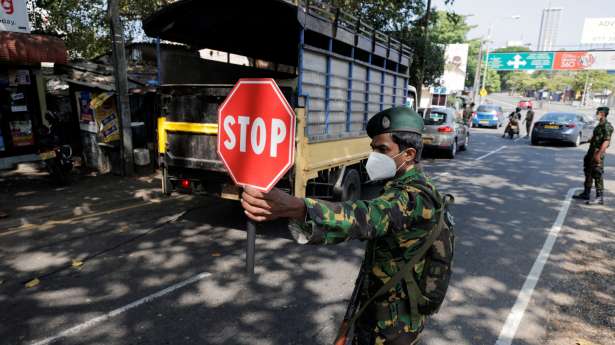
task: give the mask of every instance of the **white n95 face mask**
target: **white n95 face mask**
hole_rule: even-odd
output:
[[[381,153],[375,152],[371,152],[368,158],[366,165],[366,170],[371,181],[375,181],[389,179],[395,176],[398,169],[394,160],[394,159],[387,155]],[[401,153],[395,156],[395,157],[399,156]]]

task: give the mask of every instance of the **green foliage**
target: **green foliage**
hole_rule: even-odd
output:
[[[506,47],[495,49],[492,51],[495,53],[501,53],[520,52],[529,52],[530,50],[528,47],[524,46],[512,46],[510,47]]]
[[[425,19],[427,3],[425,0],[398,0],[394,1],[374,0],[321,0],[341,8],[360,18],[372,26],[393,35],[396,38],[411,47],[414,53],[410,71],[411,85],[417,85],[422,84],[426,86],[435,84],[444,71],[444,56],[445,44],[458,43],[464,42],[466,34],[471,28],[465,21],[465,17],[456,14],[431,10],[427,31],[425,31]],[[445,4],[451,4],[455,0],[445,0]]]
[[[478,56],[481,45],[480,39],[475,39],[468,42],[469,44],[468,62],[465,87],[473,87],[475,80],[475,76],[476,70],[478,66]]]
[[[501,90],[501,84],[500,75],[494,70],[488,70],[487,75],[485,82],[485,86],[487,90],[489,93],[493,93],[500,92]]]
[[[107,0],[27,0],[31,23],[34,31],[61,36],[65,41],[71,58],[92,58],[111,50],[109,28],[107,17]],[[140,33],[139,21],[167,2],[167,0],[141,0],[137,1],[121,0],[120,7],[126,41],[131,41]]]

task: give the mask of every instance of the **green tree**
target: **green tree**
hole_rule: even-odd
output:
[[[475,39],[468,42],[469,46],[468,61],[465,87],[472,87],[474,86],[476,70],[478,67],[478,56],[481,45],[481,41],[479,39]]]
[[[411,84],[417,86],[421,83],[426,86],[434,84],[444,71],[444,45],[451,43],[460,43],[464,41],[465,36],[470,29],[465,22],[465,17],[454,14],[437,11],[431,8],[429,24],[425,20],[427,0],[404,0],[394,1],[372,0],[323,0],[322,3],[328,3],[341,8],[360,18],[372,26],[390,34],[412,48],[414,55],[409,71],[411,79]],[[445,0],[445,4],[451,4],[455,0]],[[425,31],[426,25],[428,29],[426,38]],[[454,30],[461,33],[452,33]]]
[[[501,91],[501,84],[500,75],[494,70],[488,69],[487,74],[487,76],[485,80],[485,87],[489,93],[496,93]]]
[[[27,0],[28,7],[33,31],[60,36],[65,40],[71,58],[93,58],[110,50],[110,31],[107,16],[107,0]],[[161,6],[167,4],[169,0],[142,0],[136,1],[122,0],[121,5],[122,20],[125,28],[124,32],[126,41],[131,41],[140,34],[140,20],[154,11]]]

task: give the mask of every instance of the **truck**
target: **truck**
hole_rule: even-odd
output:
[[[248,2],[235,0],[215,1],[181,0],[164,7],[144,20],[143,27],[147,35],[155,39],[183,44],[200,54],[163,54],[159,56],[161,114],[158,120],[158,150],[163,193],[182,192],[214,195],[226,199],[239,199],[241,189],[234,184],[217,154],[217,109],[239,78],[274,78],[296,113],[296,151],[294,165],[276,186],[298,197],[311,197],[336,201],[355,200],[361,197],[363,184],[368,180],[364,165],[371,150],[366,128],[369,118],[378,112],[393,106],[416,106],[416,90],[409,85],[410,48],[392,37],[374,28],[343,10],[308,1],[261,0]]]

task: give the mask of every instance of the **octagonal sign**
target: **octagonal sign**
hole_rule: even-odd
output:
[[[254,187],[266,192],[271,190],[290,168],[294,162],[295,136],[295,114],[292,108],[273,79],[240,79],[218,109],[218,153],[232,178],[237,185]]]

